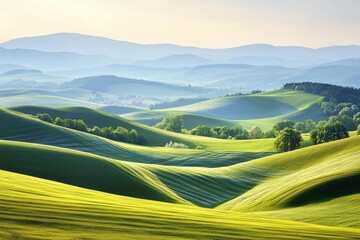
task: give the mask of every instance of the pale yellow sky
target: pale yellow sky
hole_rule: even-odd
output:
[[[214,48],[221,47],[228,47],[258,43],[266,43],[276,45],[298,45],[314,47],[337,45],[360,44],[360,0],[0,0],[0,42],[19,37],[27,36],[42,35],[58,32],[74,32],[142,43],[170,43]]]

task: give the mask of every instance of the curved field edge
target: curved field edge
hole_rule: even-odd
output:
[[[122,195],[161,201],[178,203],[191,204],[179,197],[152,174],[144,169],[136,169],[136,165],[131,166],[123,162],[91,154],[77,151],[48,146],[21,142],[4,141],[0,140],[0,151],[2,154],[0,162],[0,169],[11,171],[65,183],[91,189]]]
[[[140,122],[149,125],[154,125],[161,120],[165,114],[173,114],[182,116],[184,121],[184,128],[191,129],[199,125],[205,125],[210,127],[219,126],[232,126],[239,125],[249,130],[253,126],[257,126],[265,130],[271,129],[275,123],[281,120],[289,119],[296,122],[311,119],[318,121],[328,119],[319,107],[317,103],[322,97],[317,95],[310,94],[299,91],[285,90],[280,90],[258,94],[242,96],[226,97],[213,99],[181,107],[149,111],[142,111],[124,114],[122,116],[132,120]],[[279,110],[274,112],[274,108]]]
[[[261,159],[248,162],[242,165],[259,166],[266,166],[274,175],[265,180],[244,194],[218,207],[220,209],[226,209],[236,211],[267,211],[302,206],[309,204],[323,202],[349,195],[355,194],[360,192],[359,186],[350,183],[357,182],[360,175],[360,163],[358,160],[360,156],[360,146],[359,144],[360,136],[302,149],[295,151]],[[241,167],[236,165],[229,168],[234,168]]]
[[[310,239],[353,239],[360,235],[360,230],[346,228],[330,227],[284,220],[252,214],[235,213],[189,206],[183,206],[113,195],[72,186],[55,182],[0,170],[0,223],[0,238],[67,239],[97,239],[101,238],[112,239],[246,239]]]

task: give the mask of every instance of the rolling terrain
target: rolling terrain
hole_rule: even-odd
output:
[[[322,98],[318,96],[297,91],[281,90],[251,95],[217,98],[202,102],[180,107],[148,111],[141,111],[124,114],[121,116],[130,119],[150,125],[154,125],[162,119],[165,114],[173,114],[183,116],[185,129],[191,129],[201,124],[211,127],[218,126],[231,126],[240,125],[246,128],[250,128],[253,126],[257,126],[263,129],[270,129],[277,122],[284,119],[289,119],[293,121],[304,121],[310,118],[316,121],[327,119],[316,103]]]
[[[113,195],[76,187],[5,171],[1,171],[0,177],[1,201],[0,209],[1,213],[0,238],[25,238],[48,239],[49,235],[53,239],[76,238],[96,239],[100,238],[115,239],[123,238],[140,239],[186,239],[190,238],[207,239],[249,239],[247,238],[288,239],[314,238],[319,239],[347,239],[356,238],[359,234],[359,230],[355,229],[323,226],[283,220],[251,214],[237,213],[205,209],[195,207],[164,203]]]
[[[356,180],[360,167],[357,160],[360,149],[358,136],[336,142],[324,144],[220,168],[180,167],[130,163],[72,150],[35,144],[9,141],[1,141],[0,146],[3,158],[0,162],[1,176],[1,201],[6,204],[6,208],[1,208],[2,236],[46,238],[50,234],[55,238],[81,236],[98,236],[147,238],[176,237],[180,239],[190,237],[232,239],[267,236],[270,232],[273,239],[297,239],[307,237],[320,239],[335,238],[352,239],[360,233],[359,227],[357,223],[358,209],[351,205],[359,201],[359,190],[356,185],[348,184]],[[316,190],[320,185],[323,190],[318,194],[308,194]],[[342,217],[334,221],[333,209]],[[163,228],[156,230],[150,227],[161,223]],[[206,226],[212,226],[210,231],[198,231]],[[92,224],[92,232],[82,230]],[[320,215],[314,215],[313,211],[321,211]],[[66,226],[71,226],[72,231],[68,232]],[[73,187],[62,183],[74,185],[82,188]],[[299,218],[298,211],[303,211]],[[133,230],[140,227],[140,231]],[[41,227],[43,231],[37,231]]]

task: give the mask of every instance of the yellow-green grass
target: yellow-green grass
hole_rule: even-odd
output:
[[[164,203],[113,195],[23,175],[4,171],[0,171],[0,238],[5,239],[354,239],[359,236],[360,230],[347,228],[329,227],[284,220],[251,214],[228,212],[182,205]]]
[[[242,163],[228,167],[215,168],[203,167],[179,167],[179,165],[191,166],[197,164],[186,164],[181,161],[190,161],[186,157],[173,159],[169,157],[167,166],[151,164],[130,163],[81,152],[60,148],[51,148],[47,146],[4,141],[0,146],[4,158],[0,162],[0,167],[7,170],[64,182],[80,186],[85,186],[80,184],[91,184],[87,187],[94,189],[98,183],[98,179],[93,179],[93,183],[84,179],[78,183],[78,178],[72,179],[71,176],[82,175],[86,176],[91,173],[92,166],[106,162],[110,162],[114,165],[119,167],[120,171],[129,171],[144,183],[155,189],[169,198],[167,199],[154,198],[163,201],[175,201],[194,204],[205,207],[215,207],[224,203],[225,208],[231,199],[242,198],[255,191],[255,194],[261,194],[265,192],[256,192],[256,189],[264,189],[273,178],[278,179],[280,177],[291,178],[292,174],[297,173],[303,166],[297,163],[297,154],[290,158],[288,153],[281,154],[271,157]],[[355,143],[358,139],[354,137],[340,147],[343,151],[338,152],[335,147],[329,150],[321,145],[315,147],[312,153],[326,158],[333,157],[333,153],[342,155],[360,148]],[[133,196],[131,191],[121,189],[121,185],[102,186],[106,191]],[[199,154],[197,161],[208,164],[212,167],[210,162],[202,159],[209,156]],[[73,175],[68,176],[69,172],[57,167],[59,165],[73,170]],[[276,167],[278,163],[285,164],[286,170],[280,170]],[[305,174],[312,175],[312,168],[305,168]],[[316,161],[312,161],[316,170],[320,165]],[[290,188],[297,184],[287,180]],[[78,167],[86,164],[90,169]],[[281,180],[274,183],[281,186]],[[323,167],[325,170],[328,162],[325,162]],[[269,161],[273,164],[269,168]],[[48,150],[42,152],[42,148]],[[68,182],[69,176],[72,181]],[[111,178],[106,180],[112,182]],[[119,171],[115,167],[114,171]],[[106,190],[108,186],[111,190]],[[332,144],[323,144],[327,146]],[[51,161],[47,162],[49,157]]]
[[[239,96],[218,98],[189,105],[180,107],[149,111],[135,112],[122,115],[129,119],[137,121],[149,125],[153,125],[157,122],[161,121],[162,117],[166,114],[174,114],[182,116],[184,121],[184,128],[191,129],[198,125],[206,125],[210,127],[219,126],[231,126],[240,125],[249,130],[252,126],[258,126],[265,130],[271,129],[275,123],[281,120],[288,119],[295,121],[305,121],[310,118],[316,121],[327,119],[319,107],[317,103],[322,97],[317,95],[310,94],[299,91],[287,90],[279,90],[270,92],[246,96]]]
[[[351,195],[337,198],[328,201],[310,204],[298,207],[280,209],[280,210],[265,212],[258,212],[262,215],[265,215],[298,221],[318,224],[330,226],[346,227],[355,228],[360,228],[360,194],[359,193]],[[356,184],[355,182],[350,184]]]
[[[83,187],[96,190],[123,195],[168,202],[189,203],[179,197],[171,190],[167,187],[155,176],[144,168],[136,165],[91,154],[67,149],[29,143],[6,141],[0,141],[0,150],[1,154],[0,169],[29,175],[61,182]]]
[[[230,201],[219,206],[218,209],[226,209],[236,211],[266,211],[303,206],[309,204],[328,201],[336,198],[359,193],[360,192],[359,185],[353,183],[359,182],[360,176],[360,136],[356,136],[351,138],[301,149],[296,151],[290,152],[255,160],[242,164],[231,166],[231,169],[241,168],[243,166],[266,168],[273,176],[269,177],[253,188],[242,195]],[[330,210],[327,214],[331,214]]]
[[[37,144],[8,141],[0,141],[0,149],[2,157],[0,161],[0,169],[39,177],[79,186],[118,194],[162,201],[174,202],[197,205],[207,207],[213,207],[227,201],[252,188],[259,182],[259,177],[268,174],[262,172],[262,168],[249,168],[243,167],[234,171],[226,168],[177,167],[148,164],[129,163],[83,152]]]
[[[88,125],[101,125],[122,126],[129,129],[134,128],[140,133],[148,137],[151,145],[163,146],[168,142],[173,141],[187,144],[191,148],[199,147],[204,150],[184,149],[172,149],[160,147],[149,147],[132,145],[113,141],[93,135],[61,127],[38,120],[12,110],[0,109],[0,137],[7,140],[31,142],[68,148],[103,155],[108,157],[130,161],[164,164],[170,165],[211,166],[223,166],[241,162],[248,160],[265,156],[276,153],[273,145],[274,139],[248,140],[227,140],[180,134],[162,130],[131,122],[117,116],[103,113],[94,110],[83,108],[63,108],[57,109],[33,107],[22,107],[14,109],[27,113],[36,114],[36,112],[48,112],[53,115],[59,115],[63,117],[80,118],[91,124]]]

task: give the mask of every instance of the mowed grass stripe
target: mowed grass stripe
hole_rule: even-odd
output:
[[[257,215],[236,213],[156,202],[113,195],[66,185],[50,181],[13,173],[1,171],[0,178],[1,200],[0,211],[0,237],[8,238],[66,239],[75,238],[97,239],[101,238],[112,239],[126,238],[135,239],[257,239],[265,238],[270,239],[302,239],[306,238],[319,239],[353,239],[360,234],[359,230],[343,228],[329,227],[282,220]]]

